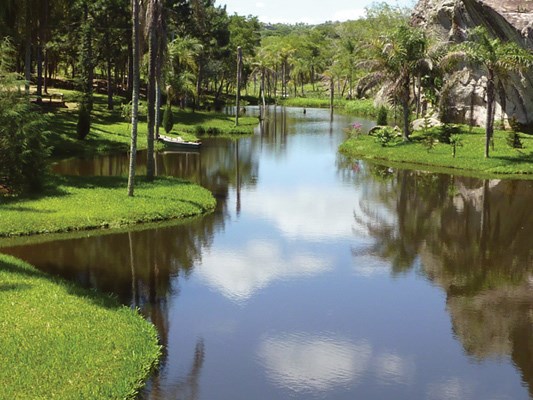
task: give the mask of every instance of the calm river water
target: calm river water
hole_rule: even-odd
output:
[[[93,232],[77,235],[0,242],[1,251],[20,257],[44,270],[118,296],[126,304],[137,306],[157,326],[164,349],[161,367],[141,395],[142,399],[268,400],[277,399],[356,399],[533,400],[533,183],[529,181],[489,181],[390,168],[344,159],[336,152],[353,117],[336,116],[330,122],[328,110],[276,109],[255,135],[235,142],[220,139],[206,140],[199,153],[161,153],[157,159],[157,173],[185,177],[214,191],[219,203],[216,213],[184,223],[155,225],[122,232]],[[55,168],[60,173],[97,175],[126,174],[128,156],[64,161]]]

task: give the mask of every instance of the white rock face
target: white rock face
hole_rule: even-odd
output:
[[[533,50],[533,1],[529,0],[420,0],[414,10],[412,18],[413,23],[434,31],[441,40],[459,42],[465,40],[468,29],[482,24],[495,36],[505,41],[514,41],[526,49]],[[453,119],[457,122],[485,125],[486,116],[486,78],[481,70],[470,72],[465,70],[448,79],[454,80],[450,97],[454,100],[450,103]],[[522,74],[512,73],[505,83],[504,88],[506,101],[504,103],[497,95],[496,122],[513,116],[529,131],[533,133],[533,69]]]

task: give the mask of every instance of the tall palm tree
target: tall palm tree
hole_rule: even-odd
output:
[[[501,85],[509,76],[511,72],[520,72],[533,65],[533,57],[530,52],[524,49],[514,42],[504,42],[497,38],[493,38],[485,27],[479,26],[470,31],[467,40],[456,47],[455,51],[450,53],[447,58],[452,59],[456,58],[463,59],[476,66],[481,67],[485,70],[487,79],[486,89],[487,97],[487,107],[485,149],[485,157],[489,158],[489,148],[494,130],[494,111],[496,99],[496,88]],[[504,90],[502,95],[505,96]]]
[[[133,75],[132,79],[133,83],[132,100],[132,107],[131,116],[132,120],[131,137],[130,157],[128,179],[128,196],[133,196],[134,192],[134,181],[136,165],[137,139],[138,114],[139,92],[139,54],[140,48],[139,25],[139,0],[132,0],[132,57]]]
[[[394,31],[390,37],[381,37],[370,46],[368,59],[360,63],[360,66],[369,70],[368,74],[360,80],[359,84],[368,89],[383,84],[384,94],[401,105],[403,112],[403,139],[408,141],[410,134],[410,118],[411,82],[421,68],[421,64],[429,64],[428,53],[428,40],[426,34],[419,28],[402,25]]]

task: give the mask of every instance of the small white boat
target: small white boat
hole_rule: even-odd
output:
[[[189,148],[193,149],[195,148],[199,148],[201,144],[201,142],[196,142],[186,141],[180,137],[171,137],[163,135],[159,135],[158,140],[168,147],[177,148]]]

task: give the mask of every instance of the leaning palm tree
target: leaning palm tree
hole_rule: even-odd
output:
[[[511,72],[521,72],[525,69],[533,66],[533,57],[530,52],[524,49],[514,42],[504,42],[500,39],[491,37],[487,29],[481,26],[479,26],[469,31],[468,40],[456,46],[454,50],[448,56],[449,60],[460,59],[465,60],[475,66],[480,67],[485,70],[487,81],[486,86],[487,102],[487,106],[485,152],[485,157],[489,158],[489,148],[492,138],[494,130],[494,111],[496,99],[496,87],[503,87],[503,83],[509,76]],[[503,90],[503,96],[506,96]]]
[[[359,63],[358,67],[368,70],[368,74],[359,81],[359,93],[363,86],[365,91],[382,84],[385,96],[401,105],[403,112],[403,139],[408,141],[410,133],[410,117],[411,83],[423,64],[429,64],[428,57],[428,39],[422,29],[403,25],[394,31],[391,36],[380,38],[370,45],[367,59]]]

